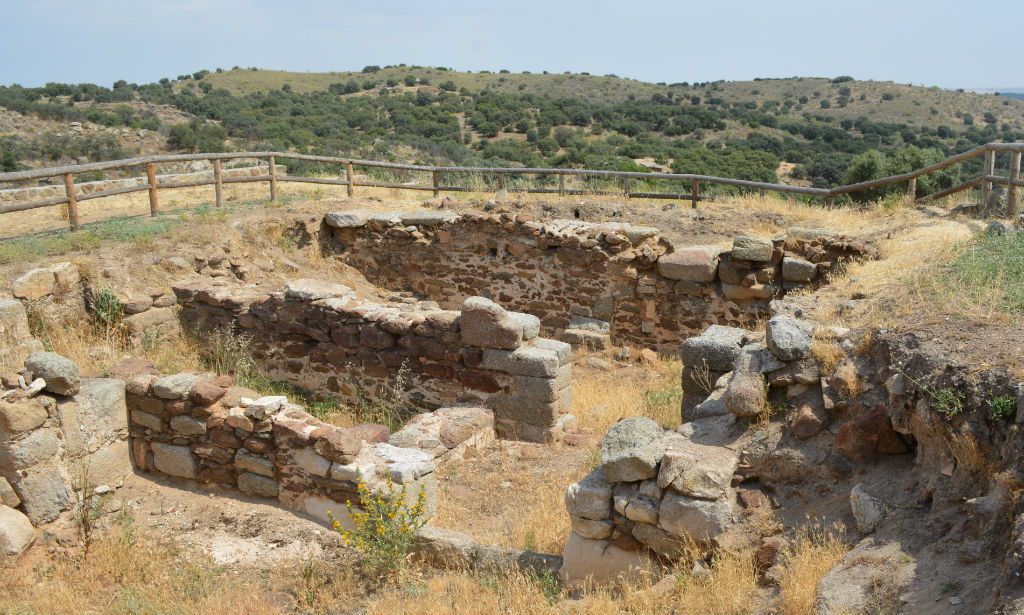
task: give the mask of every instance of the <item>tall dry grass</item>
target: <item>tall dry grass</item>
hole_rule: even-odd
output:
[[[134,544],[113,531],[94,542],[86,555],[62,551],[47,558],[30,570],[25,566],[0,568],[0,613],[177,613],[215,614],[226,613],[282,613],[286,608],[269,592],[272,588],[258,577],[241,578],[216,565],[202,554],[182,552],[175,547],[145,540]]]
[[[780,558],[783,571],[777,605],[780,613],[798,615],[815,612],[818,581],[842,559],[849,547],[842,539],[843,528],[838,525],[824,526],[816,522],[799,529],[789,549]]]

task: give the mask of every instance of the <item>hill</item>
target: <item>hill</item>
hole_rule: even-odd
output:
[[[141,86],[120,81],[110,89],[88,84],[49,84],[42,88],[0,87],[0,106],[57,122],[88,121],[113,128],[120,126],[160,131],[169,150],[268,149],[457,165],[577,167],[626,170],[663,169],[764,181],[786,181],[828,186],[919,166],[988,141],[1024,139],[1024,101],[977,93],[853,79],[849,77],[770,79],[741,82],[653,84],[608,75],[489,72],[470,73],[438,68],[399,65],[356,72],[298,73],[249,69],[202,71]],[[40,146],[41,135],[15,132],[0,136],[3,168],[36,164],[40,151],[60,155],[60,148]],[[152,109],[174,109],[184,121],[168,124]],[[291,163],[291,173],[324,172],[325,167]],[[919,186],[919,190],[939,189],[958,178],[951,172],[934,186]]]

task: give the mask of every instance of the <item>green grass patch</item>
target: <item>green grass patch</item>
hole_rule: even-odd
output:
[[[940,285],[957,294],[966,295],[967,300],[980,306],[1014,314],[1024,313],[1024,232],[1001,235],[990,233],[981,234],[958,248],[956,255],[940,278]]]
[[[4,264],[29,261],[44,257],[65,254],[78,251],[93,249],[107,242],[146,243],[157,237],[167,234],[184,223],[172,217],[144,218],[128,218],[123,217],[109,219],[85,225],[77,232],[64,230],[28,237],[14,238],[0,243],[0,264]]]

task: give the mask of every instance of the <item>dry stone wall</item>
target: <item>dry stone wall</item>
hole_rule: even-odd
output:
[[[533,441],[550,441],[574,421],[571,413],[571,347],[566,343],[539,337],[540,323],[535,316],[507,311],[483,297],[468,298],[460,311],[438,309],[436,302],[382,303],[359,299],[347,286],[313,280],[295,280],[279,292],[225,285],[203,280],[173,287],[181,307],[181,322],[187,329],[233,331],[250,336],[261,365],[271,378],[286,381],[317,393],[357,399],[391,385],[403,365],[410,381],[405,392],[409,401],[426,409],[464,401],[485,404],[494,410],[497,429],[502,436]]]
[[[375,283],[393,290],[409,290],[452,309],[470,296],[481,295],[539,318],[545,334],[578,344],[603,345],[602,335],[610,335],[618,344],[635,344],[675,352],[683,339],[697,334],[710,324],[751,327],[768,309],[769,300],[793,289],[820,285],[842,261],[874,254],[873,248],[858,240],[825,231],[792,228],[786,235],[772,240],[738,236],[729,252],[713,245],[674,246],[654,228],[620,223],[591,223],[575,220],[535,221],[522,214],[456,213],[444,211],[382,212],[356,210],[328,214],[324,220],[328,232],[321,239],[325,251],[339,254]]]
[[[251,496],[277,499],[281,504],[325,521],[328,509],[345,522],[345,502],[360,504],[357,482],[360,476],[372,490],[382,489],[388,480],[405,485],[409,493],[425,492],[427,516],[433,515],[437,505],[436,465],[462,456],[468,448],[478,448],[493,438],[493,414],[489,409],[456,405],[418,416],[408,427],[392,435],[384,425],[364,423],[347,429],[326,424],[282,396],[257,397],[249,390],[233,386],[230,378],[183,373],[170,375],[140,374],[129,377],[127,392],[132,457],[138,470],[163,474],[184,480],[225,485]]]
[[[80,378],[77,366],[66,358],[47,352],[30,353],[20,372],[3,374],[0,384],[0,503],[23,512],[36,525],[54,520],[60,513],[74,507],[83,487],[107,492],[119,486],[130,471],[124,383],[116,379],[100,378]]]

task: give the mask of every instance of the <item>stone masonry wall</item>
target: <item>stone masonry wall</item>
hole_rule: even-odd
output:
[[[503,436],[533,441],[552,441],[571,421],[571,349],[567,343],[538,337],[540,322],[535,316],[507,311],[481,296],[466,299],[460,311],[440,310],[435,303],[380,303],[359,299],[348,287],[314,280],[295,280],[279,293],[203,280],[173,287],[181,307],[182,326],[200,331],[231,330],[251,337],[254,351],[267,374],[317,393],[351,399],[389,385],[403,365],[409,376],[406,398],[420,407],[433,408],[453,402],[483,403],[494,410],[496,427]]]
[[[106,378],[80,378],[77,366],[66,358],[47,352],[36,352],[29,355],[20,371],[3,374],[0,384],[0,504],[21,510],[35,526],[52,521],[62,512],[74,507],[83,488],[94,489],[98,492],[109,492],[118,487],[131,469],[128,453],[128,434],[125,405],[125,384],[119,380]]]
[[[322,422],[282,396],[258,397],[249,390],[233,386],[230,377],[187,373],[164,376],[145,372],[129,377],[127,392],[132,458],[139,471],[156,472],[186,480],[234,487],[251,496],[277,499],[281,504],[325,521],[328,509],[344,522],[346,501],[358,505],[357,472],[372,490],[383,487],[386,479],[405,485],[414,498],[421,488],[427,496],[426,515],[434,515],[437,503],[436,464],[462,455],[466,449],[478,447],[493,439],[493,414],[485,408],[459,406],[442,408],[432,413],[418,415],[409,427],[391,435],[384,425],[364,423],[350,428],[336,427]]]
[[[325,251],[339,254],[374,283],[395,290],[411,290],[450,309],[470,296],[481,295],[540,318],[544,334],[559,338],[566,329],[609,330],[616,344],[636,344],[674,352],[681,341],[714,324],[751,327],[760,315],[767,314],[769,300],[792,289],[820,285],[842,261],[872,254],[874,249],[858,240],[823,231],[794,228],[775,240],[737,237],[730,252],[715,246],[673,246],[657,229],[621,223],[589,223],[576,220],[535,221],[522,214],[455,213],[442,211],[384,212],[359,210],[327,214],[324,221],[330,232],[321,239]]]

